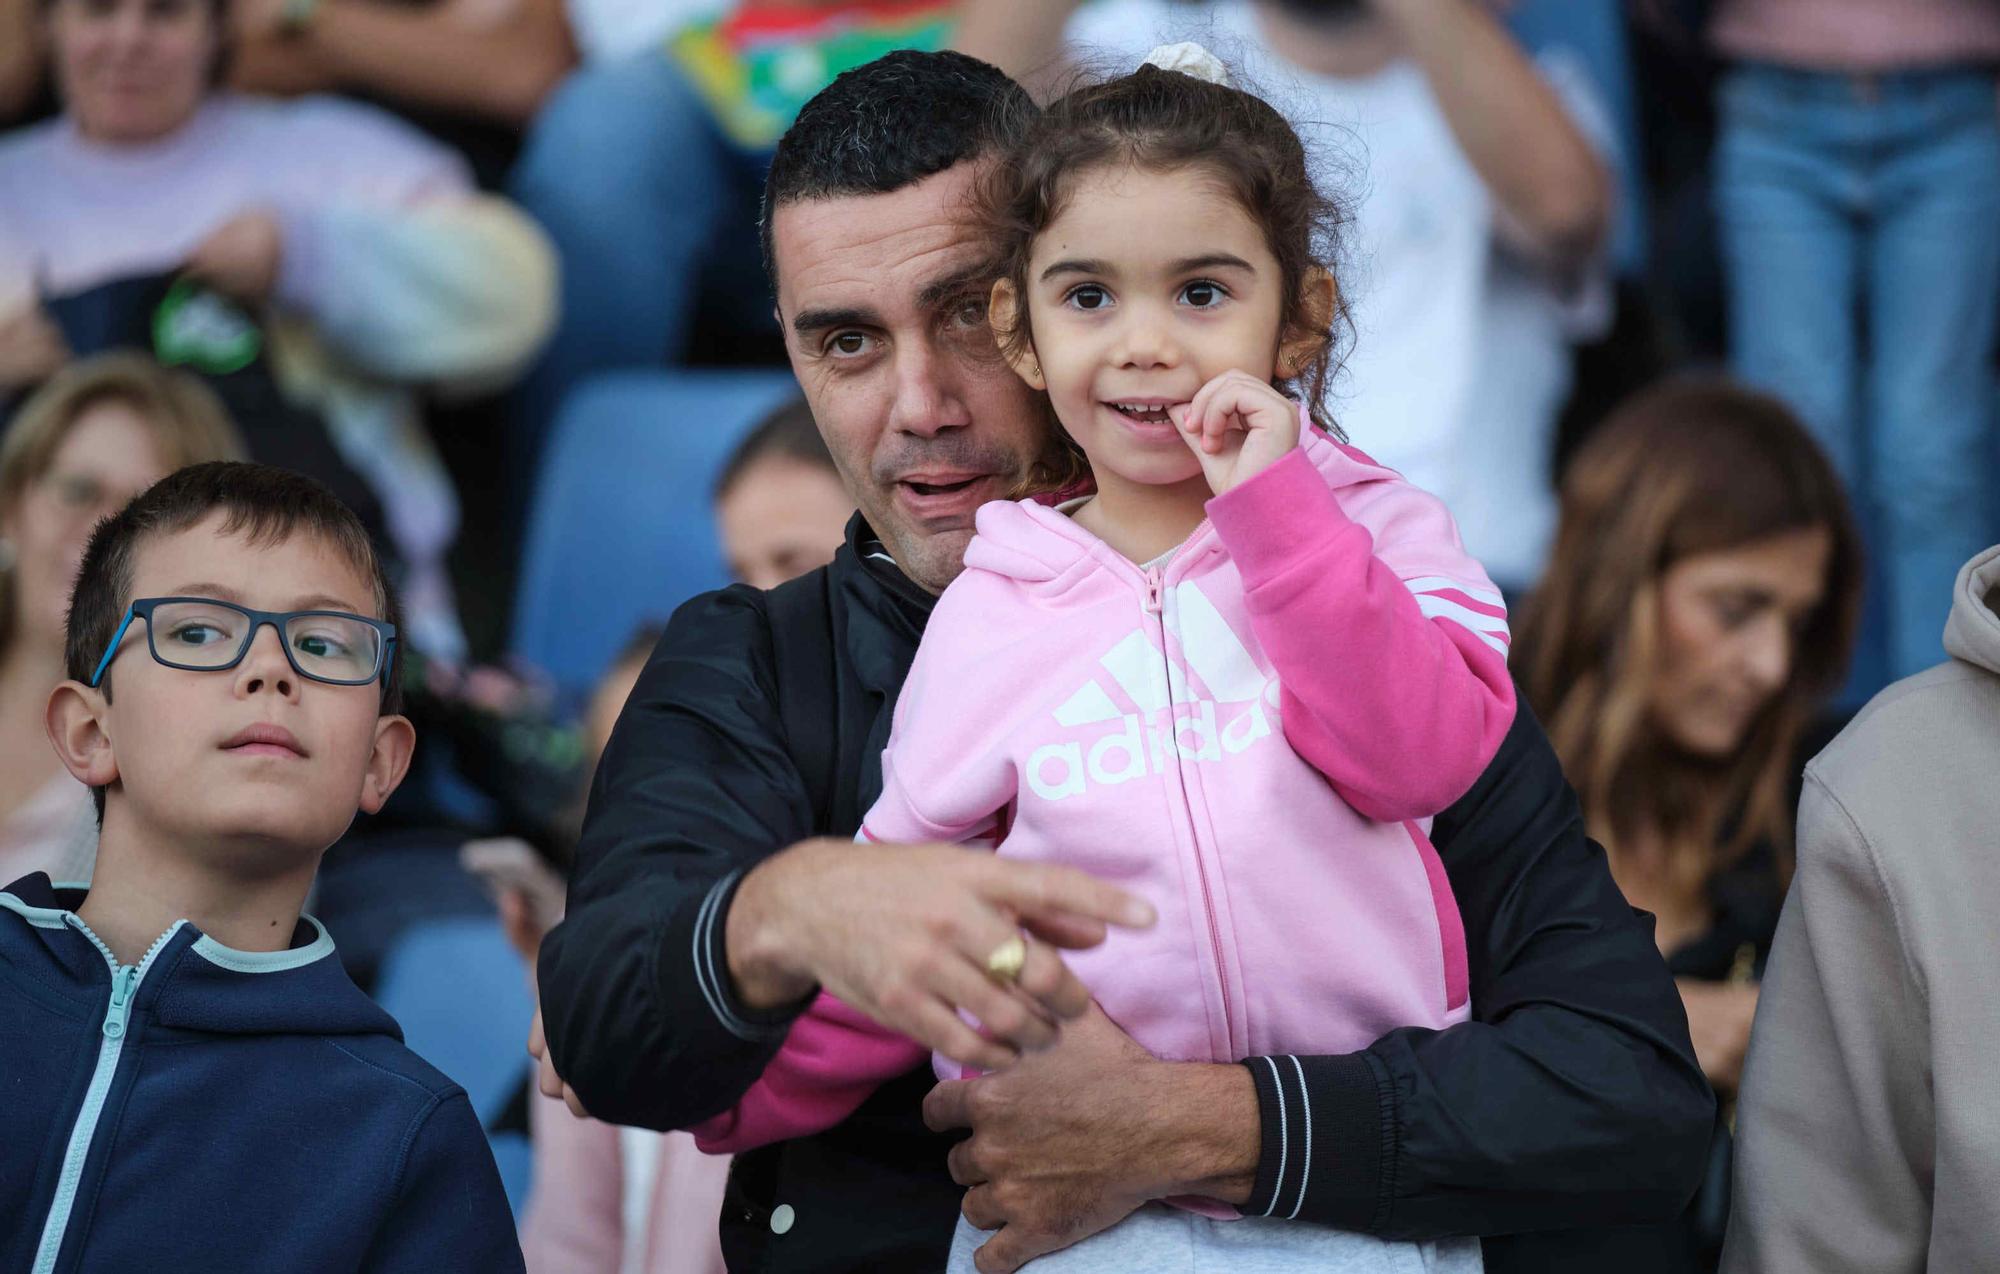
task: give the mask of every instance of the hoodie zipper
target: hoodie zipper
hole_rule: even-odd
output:
[[[178,923],[160,936],[136,966],[121,965],[105,943],[73,913],[64,918],[87,937],[103,955],[111,969],[111,993],[100,1028],[99,1052],[85,1096],[69,1137],[51,1206],[47,1215],[31,1274],[52,1274],[62,1248],[83,1171],[108,1092],[115,1075],[128,1031],[132,1003],[139,985],[157,953],[178,930]]]
[[[1145,569],[1146,598],[1144,609],[1157,625],[1163,673],[1167,689],[1166,742],[1174,759],[1181,797],[1181,805],[1197,870],[1225,1020],[1225,1031],[1230,1049],[1235,1050],[1235,1016],[1229,988],[1228,968],[1218,922],[1208,867],[1197,830],[1183,762],[1178,744],[1178,721],[1174,711],[1177,704],[1173,696],[1173,670],[1167,647],[1163,609],[1163,578],[1166,568],[1179,558],[1181,552],[1175,551],[1164,565],[1151,566]],[[1191,534],[1188,544],[1197,537]]]

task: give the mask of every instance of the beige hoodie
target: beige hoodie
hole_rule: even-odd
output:
[[[1723,1274],[1838,1274],[1842,1271],[1974,1271],[2000,1268],[2000,847],[2000,545],[1962,568],[1944,641],[1951,661],[1885,689],[1808,768],[1799,817],[1799,869],[1782,917],[1750,1047],[1738,1115],[1735,1192]]]

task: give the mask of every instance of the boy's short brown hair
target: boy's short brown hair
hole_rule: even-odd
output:
[[[87,683],[129,606],[136,551],[147,537],[184,532],[214,513],[225,513],[223,532],[245,536],[252,544],[273,545],[304,533],[330,546],[372,584],[378,617],[400,628],[399,607],[381,557],[358,517],[320,482],[298,473],[254,463],[227,461],[188,466],[159,481],[94,530],[79,569],[67,622],[65,656],[67,678]],[[393,643],[382,680],[382,715],[400,711],[402,640]],[[108,668],[100,687],[109,700],[111,672]]]

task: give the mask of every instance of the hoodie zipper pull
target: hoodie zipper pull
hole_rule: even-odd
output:
[[[114,971],[111,999],[102,1028],[103,1035],[110,1039],[120,1039],[125,1033],[131,1005],[132,990],[137,979],[137,968],[130,966],[121,966]]]
[[[1144,609],[1148,614],[1157,615],[1162,612],[1161,592],[1162,582],[1160,568],[1155,567],[1147,570],[1145,578],[1147,587]]]

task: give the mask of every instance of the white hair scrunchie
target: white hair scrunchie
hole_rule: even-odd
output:
[[[1199,43],[1190,41],[1155,47],[1145,58],[1144,63],[1161,70],[1178,72],[1209,83],[1227,87],[1232,87],[1231,77],[1222,62]]]

